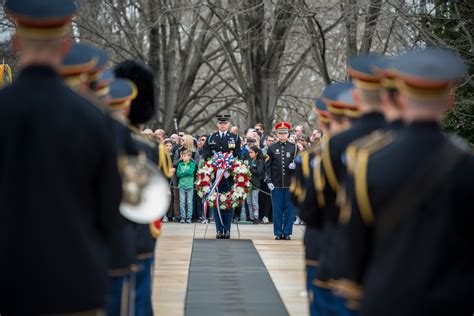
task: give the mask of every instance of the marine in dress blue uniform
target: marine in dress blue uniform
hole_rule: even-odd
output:
[[[0,167],[2,178],[0,188],[0,257],[9,259],[0,261],[0,311],[6,315],[60,314],[89,315],[98,314],[105,304],[107,281],[107,245],[120,225],[120,216],[117,211],[121,198],[121,182],[117,166],[117,156],[114,140],[110,136],[110,122],[99,108],[69,88],[56,71],[62,56],[62,48],[69,46],[67,37],[70,31],[70,21],[77,9],[77,2],[64,0],[10,0],[4,2],[6,13],[17,22],[16,39],[23,53],[20,57],[23,67],[14,83],[0,92],[0,124],[9,133],[1,133]],[[43,54],[42,60],[31,63],[38,51]],[[26,55],[30,61],[22,60]],[[44,56],[51,56],[50,61]]]
[[[296,167],[294,160],[297,154],[298,150],[295,144],[288,142],[288,136],[291,129],[291,124],[287,122],[280,122],[275,125],[275,129],[278,135],[279,141],[271,145],[268,149],[266,157],[266,181],[267,185],[271,191],[272,196],[273,218],[273,224],[275,239],[278,240],[283,239],[290,240],[292,232],[294,216],[293,207],[290,200],[290,192],[291,178]]]
[[[234,158],[238,159],[240,157],[241,149],[241,140],[239,136],[228,131],[230,115],[225,114],[217,115],[218,125],[218,132],[209,135],[203,147],[202,158],[203,160],[207,160],[213,156],[215,152],[220,152],[224,153],[231,152],[233,153]],[[216,228],[216,239],[230,239],[230,234],[233,214],[233,209],[219,210],[222,218],[222,223],[221,223],[219,214],[217,208],[213,208]],[[233,184],[233,179],[230,177],[224,177],[217,188],[219,193],[229,192]]]
[[[466,66],[459,56],[439,48],[429,48],[425,50],[408,52],[395,60],[394,65],[396,86],[400,92],[400,101],[403,106],[407,126],[396,133],[390,132],[370,145],[357,150],[355,178],[346,180],[346,189],[348,198],[346,207],[351,213],[349,221],[345,224],[346,244],[343,260],[346,264],[344,278],[339,284],[339,291],[361,305],[361,315],[462,315],[472,313],[474,306],[472,298],[474,279],[472,249],[473,235],[470,226],[473,219],[472,206],[474,167],[474,158],[471,153],[455,144],[441,131],[440,124],[444,111],[449,105],[455,81],[466,76]]]

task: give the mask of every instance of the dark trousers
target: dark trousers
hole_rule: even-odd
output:
[[[152,303],[152,269],[154,260],[154,256],[142,259],[139,259],[137,263],[138,267],[138,271],[136,273],[136,284],[135,291],[136,295],[135,302],[135,316],[153,316]]]
[[[230,234],[233,213],[233,209],[220,210],[221,215],[223,224],[221,223],[217,208],[213,208],[214,214],[214,219],[216,227],[216,231],[219,232],[229,232]]]
[[[178,188],[174,188],[172,189],[173,195],[173,213],[174,217],[179,217],[180,215],[180,209],[179,190]]]
[[[316,277],[317,270],[317,266],[306,265],[306,285],[307,289],[309,306],[310,316],[316,316],[323,315],[318,311],[317,307],[315,293],[315,287],[312,282]]]
[[[134,279],[135,276],[131,273],[121,276],[109,277],[109,287],[107,297],[106,314],[107,316],[120,315],[131,315],[134,307],[133,305],[135,294],[134,288],[132,288]]]
[[[358,311],[351,310],[346,307],[345,304],[346,303],[345,299],[334,294],[330,289],[317,286],[314,286],[314,308],[318,311],[317,315],[330,316],[334,315],[347,316],[356,316],[359,314]]]
[[[272,192],[273,219],[274,234],[275,236],[284,235],[291,235],[292,233],[294,214],[293,208],[290,201],[290,192],[288,188],[275,188]]]
[[[264,192],[260,192],[259,197],[259,208],[260,206],[259,215],[259,219],[262,221],[263,217],[267,217],[271,222],[272,220],[272,201],[269,189],[267,187],[265,183],[263,186],[262,184],[261,190]]]
[[[193,218],[196,219],[203,219],[204,214],[203,213],[203,207],[202,200],[197,194],[195,189],[194,192],[194,209]]]

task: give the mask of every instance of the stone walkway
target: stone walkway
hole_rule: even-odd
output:
[[[163,228],[162,234],[157,243],[154,276],[153,303],[155,315],[184,315],[184,309],[190,261],[194,238],[215,239],[215,231],[214,224],[188,224],[166,223]],[[304,249],[302,243],[304,226],[295,225],[291,241],[274,241],[272,225],[264,225],[240,224],[239,229],[241,239],[251,239],[270,275],[290,315],[308,315],[307,300],[305,294]],[[232,239],[238,239],[239,235],[236,225],[232,225]],[[202,287],[209,286],[204,283]]]

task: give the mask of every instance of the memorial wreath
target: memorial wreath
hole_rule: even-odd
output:
[[[198,196],[202,198],[206,210],[207,206],[214,207],[218,205],[221,210],[239,207],[251,188],[251,184],[250,180],[251,176],[250,170],[247,164],[233,157],[232,153],[228,153],[216,152],[213,157],[203,162],[198,170],[195,182]],[[229,192],[218,192],[218,186],[222,179],[230,176],[233,177],[234,182]]]

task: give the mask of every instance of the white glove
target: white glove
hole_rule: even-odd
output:
[[[267,185],[270,191],[273,191],[275,187],[274,187],[273,183],[268,183]]]
[[[289,164],[289,169],[294,170],[296,168],[296,164],[292,162],[292,163]]]
[[[230,173],[227,171],[225,171],[224,176],[226,179],[230,176]]]

